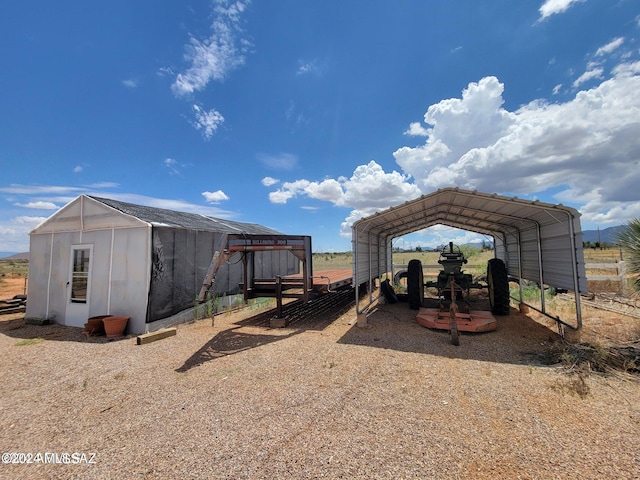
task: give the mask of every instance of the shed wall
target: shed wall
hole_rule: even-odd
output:
[[[30,266],[28,290],[27,317],[54,318],[56,322],[71,326],[81,327],[83,323],[75,322],[68,318],[69,298],[68,283],[70,278],[71,250],[74,245],[93,245],[93,250],[90,280],[91,289],[87,305],[87,315],[92,316],[109,314],[131,316],[131,330],[138,329],[144,332],[144,323],[146,311],[146,302],[139,300],[147,298],[149,265],[148,256],[148,234],[146,228],[129,228],[117,230],[105,230],[86,232],[66,232],[43,234],[32,234],[30,238]],[[132,257],[129,252],[137,252]]]

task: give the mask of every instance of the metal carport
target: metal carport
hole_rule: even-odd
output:
[[[358,309],[358,313],[364,313],[373,303],[373,281],[392,270],[392,240],[397,237],[439,224],[450,226],[490,236],[494,238],[495,256],[505,262],[509,276],[519,279],[521,304],[523,279],[540,284],[541,312],[562,324],[578,330],[582,325],[580,302],[580,293],[587,293],[587,288],[579,214],[577,210],[566,206],[453,188],[445,188],[361,219],[352,225],[353,279],[358,299],[361,284],[369,284],[370,300],[368,305]],[[576,325],[571,325],[547,313],[543,293],[544,285],[574,292],[576,305]]]

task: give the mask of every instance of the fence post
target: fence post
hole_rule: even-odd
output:
[[[620,289],[623,296],[626,296],[627,292],[626,269],[626,265],[625,261],[622,261],[618,262],[618,273],[620,281],[621,287]]]

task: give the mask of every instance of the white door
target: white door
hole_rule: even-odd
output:
[[[68,302],[65,322],[66,326],[83,327],[88,318],[90,302],[91,284],[91,270],[93,245],[73,245],[71,249],[71,260],[70,277],[67,290]]]

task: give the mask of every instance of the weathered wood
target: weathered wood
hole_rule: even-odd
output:
[[[215,293],[215,282],[217,273],[220,267],[229,257],[229,252],[225,250],[227,242],[227,234],[223,234],[221,240],[220,249],[215,251],[202,286],[198,296],[198,302],[203,303],[206,299],[207,292],[211,290]]]
[[[26,312],[26,306],[18,306],[20,307],[4,308],[0,310],[0,315],[22,313]]]
[[[285,318],[283,318],[274,317],[270,319],[270,328],[284,328],[288,326],[288,320]]]
[[[174,326],[173,328],[167,328],[152,332],[140,335],[137,338],[137,345],[141,345],[146,344],[169,337],[177,335],[177,330]]]
[[[585,264],[585,269],[587,270],[587,281],[611,281],[620,283],[620,293],[624,295],[626,294],[627,285],[626,278],[626,264],[624,260],[617,263],[589,263]],[[616,270],[616,275],[589,275],[588,270]]]
[[[613,269],[618,270],[619,268],[619,263],[586,263],[585,266],[586,269]]]

